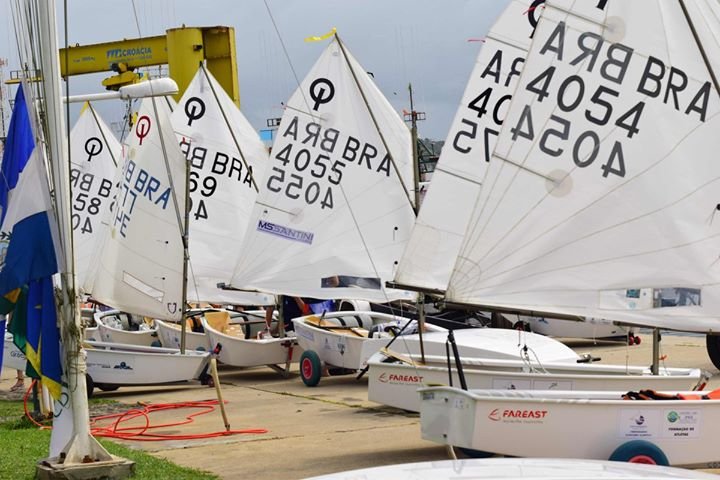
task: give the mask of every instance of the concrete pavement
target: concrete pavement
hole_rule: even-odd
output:
[[[324,378],[316,388],[306,388],[298,376],[296,364],[289,379],[284,379],[267,367],[244,370],[228,367],[221,368],[220,377],[232,429],[263,428],[269,431],[259,435],[241,435],[196,441],[122,442],[179,464],[213,472],[223,478],[281,479],[290,480],[340,471],[388,464],[447,459],[445,448],[420,439],[418,415],[378,405],[367,400],[367,380],[356,381],[353,375]],[[125,403],[145,402],[152,403],[173,402],[214,398],[214,389],[194,385],[177,388],[122,388],[116,392],[98,393],[97,397],[112,398]],[[643,344],[631,347],[618,343],[583,341],[577,340],[568,342],[576,351],[602,357],[601,363],[649,365],[652,351],[651,335],[643,335]],[[717,374],[705,351],[704,337],[675,336],[666,334],[663,338],[662,351],[667,366],[698,367]],[[223,430],[223,422],[218,411],[198,418],[191,425],[166,429],[163,433],[197,433]],[[154,424],[178,419],[178,412],[163,412],[153,419]],[[0,389],[5,390],[13,383],[5,370]],[[708,389],[720,387],[720,377],[711,380]]]

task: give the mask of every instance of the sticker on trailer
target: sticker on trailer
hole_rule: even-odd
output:
[[[545,380],[533,380],[533,389],[538,390],[573,390],[573,381]]]
[[[659,437],[661,421],[661,412],[656,410],[630,409],[622,409],[619,413],[619,437],[624,438],[652,438]]]
[[[663,425],[662,436],[666,438],[680,439],[691,438],[698,438],[700,433],[701,415],[701,410],[672,409],[664,412],[664,421]]]
[[[529,380],[525,380],[502,378],[493,378],[492,383],[492,389],[501,390],[528,390],[532,389],[532,382]]]

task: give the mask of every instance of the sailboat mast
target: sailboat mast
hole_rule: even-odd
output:
[[[414,104],[412,84],[410,82],[408,86],[410,103],[411,127],[412,148],[413,168],[414,194],[415,201],[414,210],[417,217],[420,205],[420,171],[418,147],[417,116],[414,108]]]
[[[62,109],[59,63],[54,0],[37,1],[40,29],[42,77],[49,150],[56,209],[60,237],[59,241],[63,254],[59,257],[61,277],[61,292],[60,321],[63,344],[65,375],[69,386],[68,390],[73,410],[73,438],[66,448],[65,464],[82,463],[85,458],[107,460],[111,457],[91,436],[89,426],[89,414],[86,385],[86,363],[81,338],[82,333],[75,284],[75,280],[71,215],[69,171],[70,166],[66,156],[67,152],[64,121]]]
[[[187,327],[185,320],[187,309],[187,294],[189,258],[189,243],[190,211],[190,181],[191,159],[185,158],[185,182],[184,186],[185,190],[184,203],[184,228],[182,233],[183,253],[183,269],[181,305],[181,328],[180,353],[185,355]]]
[[[414,108],[414,103],[412,85],[410,82],[408,86],[410,103],[411,127],[412,148],[413,168],[414,196],[415,200],[414,211],[416,216],[418,215],[420,206],[420,178],[419,155],[418,151],[417,114]],[[422,363],[425,363],[424,343],[422,337],[425,326],[425,298],[424,293],[420,292],[417,299],[418,325],[418,330],[421,359]]]

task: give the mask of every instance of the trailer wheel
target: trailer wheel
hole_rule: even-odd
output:
[[[302,353],[300,361],[300,375],[305,385],[309,387],[314,387],[319,383],[322,373],[322,363],[317,353],[311,350],[307,350]]]
[[[610,455],[609,460],[633,463],[649,464],[665,466],[669,466],[669,462],[663,451],[658,447],[652,443],[644,440],[634,440],[625,443],[620,446]]]
[[[494,456],[496,454],[489,452],[461,447],[453,447],[462,452],[467,458],[489,458]]]
[[[713,364],[716,368],[720,369],[720,335],[712,335],[708,334],[706,337],[706,349],[711,360]]]
[[[89,399],[92,397],[95,385],[93,380],[91,376],[90,375],[86,373],[85,377],[86,379],[86,386],[87,398]]]

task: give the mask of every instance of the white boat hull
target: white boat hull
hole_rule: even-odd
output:
[[[713,427],[720,422],[720,400],[621,400],[622,392],[576,392],[480,390],[468,391],[445,387],[421,388],[421,429],[423,438],[434,442],[511,456],[532,457],[556,457],[607,460],[620,447],[628,442],[638,440],[652,443],[664,453],[671,465],[707,468],[716,468],[720,459],[716,446],[716,433]]]
[[[521,479],[544,480],[567,480],[590,479],[598,480],[677,479],[687,480],[692,479],[717,480],[717,476],[709,473],[692,471],[680,468],[602,461],[596,460],[517,458],[487,458],[432,461],[381,466],[335,473],[308,478],[305,480],[356,480],[360,479],[385,480],[516,480]]]
[[[211,348],[215,349],[217,345],[221,347],[218,356],[220,362],[230,365],[242,367],[250,367],[268,365],[280,365],[299,361],[302,350],[297,344],[295,337],[290,336],[283,338],[246,339],[231,335],[227,335],[210,327],[206,320],[202,319],[203,327],[210,341]]]
[[[157,337],[163,347],[180,349],[181,337],[182,333],[179,325],[171,323],[167,323],[160,320],[155,320],[155,325],[157,329]],[[187,350],[209,351],[210,347],[210,343],[209,339],[205,333],[194,332],[187,328],[185,335],[186,335],[185,344]]]
[[[582,321],[575,321],[561,320],[549,318],[537,317],[520,316],[518,320],[528,324],[532,332],[555,337],[572,338],[612,338],[627,337],[628,333],[635,331],[629,328],[616,325],[610,320],[593,318],[587,318]]]
[[[374,312],[351,312],[351,311],[327,313],[323,317],[323,322],[333,323],[339,327],[343,324],[353,328],[338,330],[323,328],[307,322],[308,318],[317,320],[318,316],[312,315],[293,319],[298,344],[306,351],[316,351],[321,361],[328,366],[356,370],[364,367],[369,356],[384,347],[392,339],[392,335],[384,334],[377,338],[369,338],[365,336],[373,326],[393,321],[399,321],[402,325],[409,319],[392,315]],[[446,331],[430,324],[428,327],[436,331]]]
[[[119,386],[164,384],[191,380],[199,377],[209,360],[209,353],[189,351],[182,355],[178,350],[155,347],[144,347],[132,345],[109,344],[102,342],[86,342],[87,362],[87,371],[95,384],[103,384]]]
[[[255,338],[259,332],[265,329],[264,317],[265,313],[262,309],[257,311],[237,312],[230,312],[230,323],[236,325],[241,325],[246,334],[246,338]],[[157,337],[163,347],[180,349],[181,335],[181,327],[177,324],[156,319],[154,323],[156,327]],[[195,350],[210,351],[211,346],[209,337],[203,332],[194,332],[189,329],[186,332],[186,348],[190,350]]]
[[[100,336],[99,327],[95,326],[97,327],[86,327],[84,330],[84,340],[96,341],[100,341]]]
[[[468,389],[537,390],[630,390],[638,387],[662,390],[687,390],[695,387],[705,375],[700,369],[670,368],[661,370],[661,375],[653,376],[647,367],[623,366],[577,363],[580,357],[562,343],[539,335],[522,333],[524,341],[518,342],[518,332],[499,329],[454,330]],[[427,335],[424,341],[426,358],[425,364],[420,364],[419,345],[412,337],[392,345],[390,349],[404,359],[413,359],[415,364],[395,360],[388,363],[388,356],[380,351],[368,359],[368,397],[371,401],[411,411],[419,411],[420,405],[417,388],[431,385],[451,385],[443,337]],[[452,386],[460,385],[454,361],[451,356]],[[521,347],[526,341],[533,355],[528,359],[522,359]]]
[[[128,345],[150,346],[157,341],[157,334],[155,328],[147,330],[131,331],[115,328],[108,325],[105,322],[108,317],[128,316],[129,314],[118,311],[113,310],[104,312],[96,312],[95,317],[95,321],[99,330],[100,341],[108,343],[116,343]]]
[[[187,352],[182,356],[178,350],[155,347],[145,347],[133,345],[110,344],[102,342],[85,341],[87,357],[87,372],[95,385],[121,386],[142,385],[155,385],[192,380],[198,378],[209,360],[209,352]],[[25,369],[26,357],[13,343],[11,335],[6,335],[4,341],[3,368]]]

